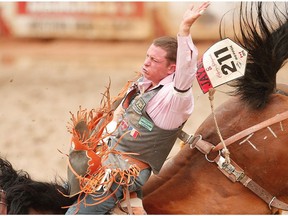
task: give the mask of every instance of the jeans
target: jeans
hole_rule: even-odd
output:
[[[107,200],[97,205],[88,206],[84,206],[83,202],[80,203],[80,208],[78,212],[76,212],[77,208],[79,208],[79,206],[75,205],[76,206],[72,206],[67,210],[66,215],[77,214],[82,214],[89,215],[87,214],[101,215],[106,214],[115,207],[116,203],[116,201],[122,199],[123,197],[123,188],[120,186],[116,192],[114,196],[111,197]],[[137,192],[138,196],[141,191],[142,186],[144,185],[149,178],[151,174],[151,169],[149,168],[141,171],[139,175],[131,186],[129,186],[129,191],[133,192]],[[91,204],[96,203],[93,199],[92,195],[89,195],[85,198],[85,202]],[[118,186],[116,183],[113,183],[110,190],[114,191]],[[115,201],[115,195],[117,199]]]

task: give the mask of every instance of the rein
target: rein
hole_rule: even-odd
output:
[[[7,213],[7,207],[6,198],[6,194],[4,190],[0,189],[0,214],[2,215],[6,215]]]
[[[229,159],[229,162],[223,157],[221,151],[224,147],[222,142],[221,142],[215,146],[211,143],[203,140],[201,135],[193,136],[194,135],[189,135],[182,130],[178,138],[180,138],[185,144],[189,144],[191,149],[195,148],[205,155],[205,157],[209,162],[213,162],[217,164],[220,171],[233,182],[239,182],[249,189],[260,198],[267,203],[270,211],[272,207],[283,210],[288,211],[288,204],[281,201],[267,191],[246,175],[243,169],[236,164],[233,160]],[[259,130],[279,122],[288,118],[288,111],[286,111],[273,117],[249,128],[242,131],[230,137],[224,141],[227,146],[242,138],[243,138]],[[208,159],[209,153],[218,151],[220,153],[213,159]]]

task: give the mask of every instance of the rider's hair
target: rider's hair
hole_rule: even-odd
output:
[[[169,63],[176,63],[177,51],[177,42],[176,38],[168,36],[165,36],[161,37],[154,39],[153,44],[154,46],[159,47],[166,51],[167,52],[166,59],[167,59]]]

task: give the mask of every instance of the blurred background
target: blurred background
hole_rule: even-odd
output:
[[[148,40],[157,36],[165,34],[174,35],[177,33],[178,25],[185,10],[191,3],[186,2],[109,2],[32,2],[0,2],[0,23],[1,35],[5,36],[21,38],[52,39],[70,39],[93,40]],[[193,34],[193,39],[208,40],[218,38],[219,21],[225,13],[234,8],[240,2],[212,2],[212,6],[201,20],[195,24],[195,31]],[[193,2],[196,7],[200,2]]]
[[[28,172],[35,180],[53,181],[56,175],[66,179],[67,157],[58,151],[68,153],[71,137],[66,128],[71,116],[69,112],[76,113],[80,105],[88,110],[98,107],[103,93],[111,80],[111,95],[115,96],[128,80],[134,78],[135,72],[139,71],[146,55],[146,50],[150,45],[153,38],[164,35],[176,36],[182,15],[191,2],[173,2],[4,2],[0,2],[0,96],[1,100],[0,113],[0,156],[8,159],[16,169],[22,169]],[[239,2],[212,2],[206,13],[193,25],[191,33],[194,41],[199,50],[199,59],[205,50],[219,40],[219,27],[220,21],[225,14],[226,35],[232,34],[232,11],[239,6]],[[193,134],[202,121],[211,113],[208,96],[204,95],[195,80],[193,88],[195,99],[195,110],[183,129],[188,133]],[[214,102],[216,106],[226,100],[228,96],[220,91],[225,91],[226,86],[222,86],[216,94]],[[170,155],[174,155],[179,149],[178,140]],[[193,2],[196,7],[201,3]]]

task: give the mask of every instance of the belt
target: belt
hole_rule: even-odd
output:
[[[140,172],[141,171],[145,169],[150,168],[149,164],[148,164],[144,162],[134,158],[127,155],[122,155],[122,157],[125,161],[127,158],[127,160],[131,165],[135,164],[136,165],[140,168]]]

